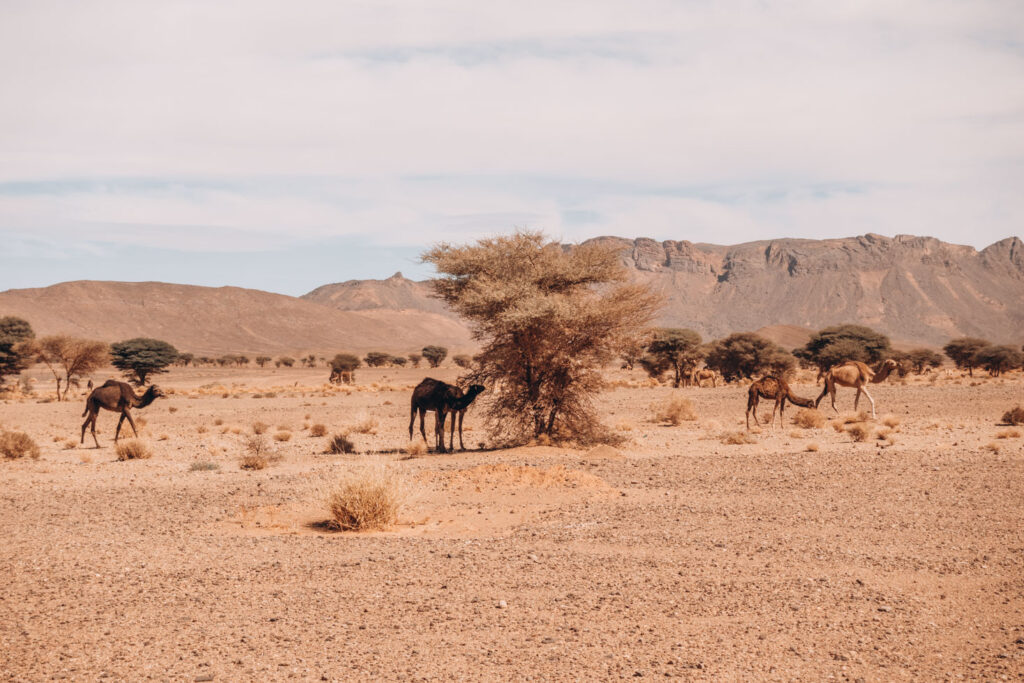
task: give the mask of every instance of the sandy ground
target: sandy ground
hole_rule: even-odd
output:
[[[721,433],[743,429],[744,386],[698,389],[622,386],[601,397],[601,412],[631,440],[619,450],[542,446],[404,458],[410,389],[425,374],[452,380],[454,370],[361,371],[358,392],[321,391],[324,370],[264,370],[178,369],[158,381],[175,393],[138,412],[154,456],[150,460],[117,461],[111,444],[116,417],[100,414],[100,448],[65,448],[65,438],[77,442],[83,402],[0,402],[0,424],[29,432],[43,448],[40,460],[0,461],[0,671],[7,680],[543,680],[657,678],[775,680],[1021,680],[1024,668],[1024,437],[997,438],[999,416],[1014,403],[1024,403],[1024,379],[890,383],[873,387],[879,416],[898,423],[888,439],[854,443],[846,432],[792,426],[756,433],[756,444],[724,445]],[[342,473],[369,463],[388,463],[416,492],[398,527],[388,532],[356,534],[325,531],[317,491]],[[256,420],[292,431],[289,442],[271,441],[279,460],[263,471],[238,469],[245,438]],[[376,418],[376,433],[352,436],[362,455],[324,455],[325,438],[312,438],[304,426],[322,422],[332,430]],[[652,424],[650,404],[676,393],[692,399],[699,419],[675,427]],[[484,438],[472,408],[467,417],[466,446],[476,450]],[[840,409],[852,410],[852,391],[839,391]],[[219,470],[191,471],[197,461],[215,462]],[[810,396],[816,387],[803,383],[795,391]],[[639,386],[641,376],[615,375]],[[40,373],[39,393],[51,389]]]

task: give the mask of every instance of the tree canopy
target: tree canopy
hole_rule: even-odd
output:
[[[795,368],[796,360],[792,355],[773,342],[754,333],[735,333],[711,343],[706,360],[707,367],[720,372],[727,381],[733,381],[742,378],[751,378],[758,375],[769,374],[782,377],[788,374]]]
[[[950,341],[943,348],[944,353],[952,360],[957,368],[968,370],[969,374],[973,377],[973,369],[977,364],[975,360],[977,353],[987,347],[991,346],[990,342],[984,339],[971,337],[961,337]]]
[[[177,360],[178,352],[174,347],[165,341],[149,338],[135,338],[112,344],[110,352],[112,364],[124,373],[129,380],[138,385],[145,385],[151,375],[167,372],[167,367]]]
[[[26,343],[33,339],[35,335],[29,322],[23,319],[11,316],[0,317],[0,385],[2,385],[4,376],[18,374],[32,363],[32,350]]]
[[[422,349],[422,357],[426,359],[430,367],[434,368],[438,367],[443,360],[447,357],[448,349],[442,346],[430,345]]]
[[[888,337],[866,326],[850,324],[844,324],[824,328],[812,336],[805,346],[794,351],[795,355],[812,363],[824,371],[836,364],[851,360],[872,364],[882,359],[892,350]]]
[[[93,372],[110,361],[109,346],[103,342],[77,338],[67,335],[53,335],[38,339],[32,343],[32,349],[36,359],[45,364],[55,376],[57,383],[57,401],[63,400],[71,386],[78,378]],[[63,395],[60,389],[63,380]]]
[[[656,368],[672,369],[674,373],[673,386],[678,387],[683,383],[683,379],[703,360],[705,355],[700,334],[693,330],[681,328],[660,328],[655,330],[647,347],[647,354],[653,358],[641,364],[650,375]]]

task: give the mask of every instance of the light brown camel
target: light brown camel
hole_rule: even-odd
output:
[[[82,426],[80,443],[84,444],[84,435],[87,427],[91,425],[91,431],[96,447],[99,448],[95,427],[98,414],[101,408],[111,411],[120,412],[121,416],[118,422],[114,441],[117,442],[122,425],[126,417],[137,438],[137,430],[130,412],[131,408],[143,408],[165,394],[155,385],[150,386],[144,394],[137,396],[129,384],[109,379],[105,384],[93,390],[87,398],[85,411],[82,416],[87,418]]]
[[[717,387],[717,373],[711,369],[706,368],[698,370],[695,370],[691,373],[690,378],[691,384],[698,387],[702,387],[702,382],[709,380],[711,380],[713,388]]]
[[[795,395],[785,380],[774,376],[765,376],[751,384],[748,389],[748,401],[746,413],[746,426],[749,431],[749,421],[752,411],[756,425],[760,426],[756,412],[760,397],[775,401],[770,425],[774,428],[775,411],[779,412],[780,426],[784,426],[783,415],[785,403],[787,400],[796,405],[807,408],[815,406],[814,399],[805,399]]]
[[[411,403],[411,414],[409,426],[410,441],[413,437],[413,432],[416,415],[419,411],[421,436],[427,442],[424,425],[426,411],[434,411],[436,416],[435,427],[437,452],[442,453],[446,452],[443,433],[445,421],[448,413],[453,413],[450,438],[451,450],[454,450],[454,435],[456,419],[458,423],[461,450],[465,450],[462,427],[465,411],[479,393],[486,389],[481,385],[471,385],[465,392],[460,388],[432,378],[425,378],[414,390]]]
[[[825,385],[822,392],[815,401],[816,408],[827,393],[831,396],[831,404],[834,411],[838,413],[835,403],[837,386],[853,388],[857,390],[855,398],[854,410],[857,410],[861,393],[867,397],[871,405],[872,418],[875,418],[875,402],[865,387],[867,383],[882,383],[892,371],[898,368],[898,363],[892,359],[887,359],[881,365],[877,373],[862,362],[856,361],[849,361],[832,367],[824,375]]]

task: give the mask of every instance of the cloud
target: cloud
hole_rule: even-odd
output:
[[[651,2],[404,3],[266,2],[223,3],[87,2],[59,6],[35,2],[5,3],[0,12],[0,86],[9,105],[0,109],[0,231],[67,244],[94,241],[201,251],[256,250],[342,238],[408,245],[491,234],[514,227],[539,227],[571,240],[609,233],[724,242],[783,236],[835,236],[863,232],[918,232],[979,246],[1020,230],[1024,202],[1024,16],[1012,2],[933,3],[929,2]]]

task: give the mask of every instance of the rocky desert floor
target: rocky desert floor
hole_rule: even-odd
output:
[[[152,459],[117,461],[112,444],[116,415],[100,414],[100,449],[77,445],[84,399],[45,401],[53,386],[38,372],[37,398],[0,403],[0,426],[29,433],[42,448],[41,458],[0,461],[0,671],[7,680],[245,681],[296,680],[583,680],[674,678],[720,680],[1021,680],[1024,676],[1024,431],[998,425],[1002,412],[1024,400],[1024,377],[891,381],[871,388],[879,409],[866,440],[857,443],[845,429],[796,427],[789,409],[784,427],[764,428],[748,443],[730,444],[722,435],[743,430],[745,386],[676,389],[648,386],[639,373],[612,372],[616,385],[598,401],[606,422],[629,440],[621,447],[584,450],[554,444],[488,451],[476,407],[467,412],[466,453],[405,455],[410,389],[425,375],[454,380],[455,369],[362,370],[354,390],[323,386],[326,369],[176,369],[156,381],[171,394],[138,412]],[[380,533],[345,533],[326,529],[322,491],[347,471],[388,466],[412,491],[397,527]],[[274,462],[261,471],[239,469],[247,438],[258,421],[266,424]],[[677,395],[691,399],[697,418],[675,426],[651,423],[651,405]],[[360,424],[354,455],[325,455],[326,438],[309,436],[317,422],[334,432]],[[852,413],[853,391],[839,390],[839,409]],[[793,387],[804,397],[818,392],[811,381]]]

